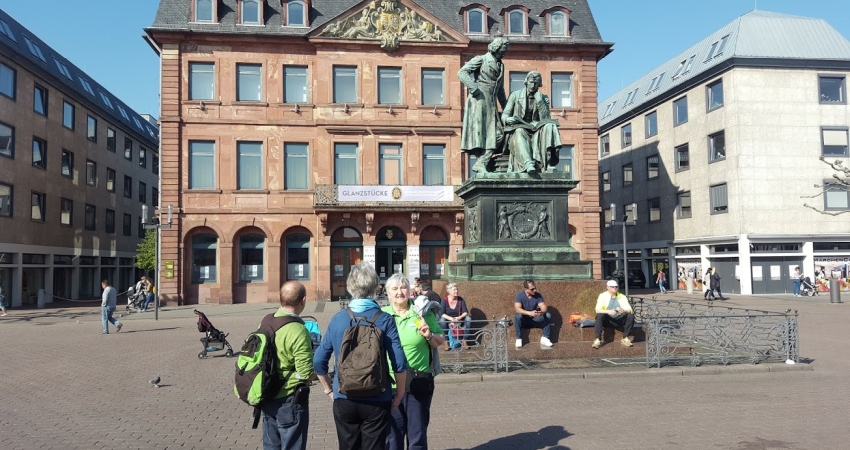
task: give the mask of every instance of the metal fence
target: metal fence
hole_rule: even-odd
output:
[[[788,309],[784,313],[722,306],[710,303],[692,303],[647,299],[632,297],[637,322],[642,322],[646,337],[646,364],[647,368],[687,364],[698,366],[704,363],[713,362],[726,365],[734,363],[747,363],[756,364],[767,361],[799,361],[798,312]]]

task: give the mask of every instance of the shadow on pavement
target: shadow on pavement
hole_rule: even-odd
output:
[[[560,441],[573,435],[561,426],[548,426],[540,429],[538,432],[528,432],[497,438],[466,450],[494,450],[498,449],[525,450],[534,450],[547,448],[551,450],[570,450],[570,448],[558,444]],[[461,450],[456,448],[451,450]]]
[[[136,330],[132,330],[122,331],[122,334],[139,333],[155,331],[173,330],[181,327],[165,327],[163,328],[148,329]]]

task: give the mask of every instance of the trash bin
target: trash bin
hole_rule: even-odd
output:
[[[838,279],[833,278],[829,280],[830,298],[830,303],[842,303],[840,296],[840,284]]]

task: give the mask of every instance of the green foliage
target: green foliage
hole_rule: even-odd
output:
[[[136,263],[135,266],[147,272],[153,271],[156,267],[156,230],[152,229],[148,229],[143,240],[138,244],[137,249]]]

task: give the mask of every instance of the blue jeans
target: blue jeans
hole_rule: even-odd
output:
[[[801,279],[794,279],[793,282],[794,295],[800,296]]]
[[[262,408],[263,414],[263,450],[292,450],[296,449],[305,450],[307,446],[307,437],[309,421],[309,410],[307,406],[293,403],[294,395],[286,397],[267,401]]]
[[[551,314],[548,312],[543,315],[534,318],[518,313],[515,314],[515,322],[514,320],[515,327],[516,339],[521,339],[521,330],[524,328],[543,328],[542,336],[548,339],[550,335]]]
[[[462,328],[463,332],[461,339],[464,343],[469,335],[469,330],[471,326],[472,320],[468,314],[463,320]],[[451,322],[442,317],[440,317],[438,322],[443,330],[447,346],[449,341],[449,324],[453,322]]]
[[[663,293],[666,292],[663,281],[659,281],[658,284],[659,287],[661,292]]]
[[[155,298],[155,294],[147,294],[147,295],[143,304],[142,305],[142,310],[147,310],[148,306],[150,303],[154,303]]]
[[[386,440],[386,450],[392,450],[428,450],[427,435],[427,430],[430,420],[430,408],[433,396],[434,388],[433,378],[416,378],[410,382],[410,391],[405,394],[399,407],[392,409],[390,424]],[[405,434],[407,438],[408,447],[405,447]],[[407,376],[413,376],[409,372]]]
[[[108,333],[108,323],[112,323],[116,327],[120,325],[120,322],[112,317],[113,314],[116,308],[115,306],[102,306],[102,321],[103,333]]]

